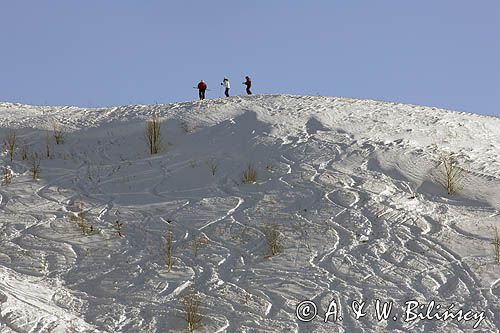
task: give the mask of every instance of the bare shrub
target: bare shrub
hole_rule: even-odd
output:
[[[85,209],[84,211],[84,206],[83,202],[79,202],[77,206],[78,210],[77,214],[72,216],[71,219],[76,222],[77,226],[79,227],[83,234],[84,235],[90,235],[96,232],[96,230],[94,230],[94,226],[87,221],[87,215]]]
[[[188,327],[187,328],[188,332],[192,333],[201,326],[202,316],[200,315],[199,308],[201,301],[199,296],[192,292],[191,292],[182,299],[183,315]]]
[[[27,144],[22,144],[21,147],[20,152],[22,161],[23,160],[27,160],[29,156],[29,145]]]
[[[5,143],[7,147],[7,151],[11,162],[12,161],[13,161],[15,151],[15,147],[17,142],[17,135],[15,130],[14,129],[10,129],[5,138]]]
[[[3,184],[8,185],[12,182],[12,177],[13,177],[11,168],[5,167],[3,169]]]
[[[146,137],[150,154],[156,154],[160,151],[161,137],[161,121],[159,117],[154,116],[147,121],[146,128]]]
[[[168,272],[170,272],[172,268],[173,264],[173,243],[174,239],[173,230],[168,230],[165,236],[166,245],[165,243],[166,259]]]
[[[115,228],[119,237],[123,237],[124,236],[122,231],[123,223],[124,222],[119,222],[119,220],[116,220],[115,223]]]
[[[53,135],[56,142],[56,144],[63,144],[65,140],[65,134],[58,124],[55,121],[53,124]]]
[[[217,160],[213,157],[206,161],[206,163],[209,169],[213,176],[215,176],[218,166]]]
[[[200,248],[205,245],[208,244],[208,238],[207,240],[206,236],[202,235],[197,238],[193,235],[193,239],[192,239],[191,243],[193,250],[194,256],[196,257]]]
[[[497,227],[495,227],[494,234],[494,242],[493,242],[495,249],[495,261],[496,263],[500,263],[500,235]]]
[[[463,188],[463,180],[464,176],[463,169],[458,166],[458,162],[455,154],[451,153],[443,153],[439,155],[439,163],[442,167],[439,174],[437,179],[438,183],[442,185],[446,189],[448,194],[452,195]]]
[[[251,299],[251,295],[252,296],[250,292],[248,290],[244,290],[244,298],[245,302],[244,300],[245,304],[247,304],[248,305]]]
[[[40,172],[40,167],[41,159],[38,153],[35,152],[30,155],[30,165],[31,165],[30,169],[32,176],[32,177],[35,181],[39,176]]]
[[[251,184],[256,183],[257,177],[257,172],[255,168],[252,164],[249,163],[243,173],[241,179],[242,177],[242,182],[245,184]]]
[[[101,182],[101,178],[102,170],[101,166],[97,164],[98,165],[89,165],[87,166],[86,175],[90,182],[97,184],[98,184]]]
[[[45,138],[46,154],[46,158],[49,159],[51,158],[51,151],[50,138],[48,133],[47,133]]]
[[[189,127],[187,122],[186,121],[182,121],[180,124],[180,125],[182,132],[186,134],[189,133]]]
[[[280,230],[279,226],[276,224],[272,224],[266,226],[264,230],[265,238],[266,236],[266,241],[268,256],[275,256],[283,251],[283,243],[284,237]]]

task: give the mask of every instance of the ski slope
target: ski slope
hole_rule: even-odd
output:
[[[12,183],[0,186],[0,332],[186,332],[182,301],[186,295],[198,295],[203,325],[195,332],[500,332],[500,264],[495,263],[494,227],[500,228],[500,119],[421,106],[344,98],[279,95],[255,95],[163,105],[139,105],[94,109],[0,103],[0,137],[4,138],[15,129],[18,141],[12,163],[4,144],[1,155],[3,167],[12,170]],[[450,196],[438,182],[443,174],[437,158],[448,152],[456,153],[464,175],[461,191]],[[411,300],[427,306],[433,301],[451,312],[470,313],[468,320],[428,318],[408,320],[405,303]],[[150,156],[145,138],[145,124],[154,114],[162,120],[162,153]],[[267,250],[266,231],[274,224],[282,238],[282,252],[272,257]],[[310,322],[297,319],[297,305],[306,299],[315,302],[319,313]],[[42,157],[38,180],[32,180],[30,161],[21,158],[23,148]],[[375,300],[393,304],[393,311],[388,319],[376,319]],[[250,163],[257,172],[256,184],[244,184],[240,176]],[[168,272],[165,235],[173,233],[173,267]],[[75,219],[83,211],[94,232],[85,236]],[[55,123],[65,132],[65,142],[57,145],[52,136]],[[334,299],[343,319],[323,316]],[[366,316],[357,318],[352,306],[366,301]]]

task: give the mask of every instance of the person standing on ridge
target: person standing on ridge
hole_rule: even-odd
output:
[[[202,80],[198,83],[197,89],[198,87],[199,93],[199,98],[200,100],[204,100],[205,98],[205,92],[207,88],[207,84]]]
[[[251,81],[250,77],[248,76],[245,77],[246,81],[242,83],[245,84],[247,86],[246,89],[247,94],[250,95],[252,94],[251,90],[250,90],[252,82]]]
[[[224,76],[223,82],[221,84],[225,89],[224,93],[226,97],[229,97],[229,93],[230,85],[229,80],[225,77]]]

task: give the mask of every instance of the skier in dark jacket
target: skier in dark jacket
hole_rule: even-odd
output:
[[[198,87],[199,93],[199,98],[200,100],[204,100],[205,98],[205,92],[207,88],[207,84],[202,80],[198,83],[197,89]]]
[[[251,90],[250,90],[252,82],[251,81],[250,77],[248,76],[245,77],[246,81],[242,83],[245,84],[247,86],[246,89],[247,94],[250,95],[252,94]]]

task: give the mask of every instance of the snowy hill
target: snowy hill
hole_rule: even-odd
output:
[[[277,95],[259,95],[164,105],[141,105],[96,109],[38,106],[0,103],[0,135],[4,141],[0,215],[0,332],[186,332],[185,301],[199,301],[200,326],[195,332],[498,332],[500,328],[500,264],[496,262],[495,227],[500,231],[500,119],[421,106],[342,98]],[[441,183],[445,180],[442,159],[454,155],[464,178],[456,183],[457,193],[449,195]],[[145,126],[152,115],[161,118],[162,151],[151,156],[145,138]],[[307,304],[296,307],[303,299],[315,302],[319,315],[306,323],[296,317],[307,315]],[[394,305],[388,320],[376,318],[376,300]],[[336,304],[343,320],[332,315],[325,324],[324,313]],[[249,168],[256,173],[256,182],[244,182],[241,175]],[[357,318],[352,307],[366,301],[364,317]],[[54,127],[63,131],[64,143],[55,143]],[[8,141],[17,135],[11,162]],[[33,181],[33,166],[40,159],[39,174]],[[442,318],[446,310],[452,317]]]

